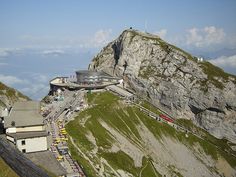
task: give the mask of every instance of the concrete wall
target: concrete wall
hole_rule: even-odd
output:
[[[60,83],[60,78],[55,78],[55,79],[50,82],[52,83]]]
[[[16,133],[16,128],[14,127],[10,128],[8,128],[6,129],[6,133]]]
[[[11,136],[6,136],[7,140],[12,141],[10,142],[15,143],[14,138],[10,137]]]
[[[32,152],[43,151],[47,150],[47,137],[35,137],[37,138],[33,138],[23,139],[17,140],[16,145],[18,149],[22,152],[23,149],[27,150],[26,151],[26,153]],[[25,145],[22,145],[22,141],[25,141]]]
[[[6,129],[6,133],[10,133],[25,132],[37,131],[41,131],[45,130],[45,127],[43,126],[33,126],[29,127],[16,127],[18,128],[14,127],[8,128]]]
[[[39,131],[43,131],[44,130],[44,126],[32,126],[30,127],[18,127],[16,128],[16,132],[24,132]]]

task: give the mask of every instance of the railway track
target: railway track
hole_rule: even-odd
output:
[[[179,130],[183,132],[190,133],[195,136],[202,140],[206,141],[214,146],[219,150],[229,154],[235,157],[236,159],[236,155],[233,155],[235,154],[229,152],[224,149],[223,149],[216,144],[212,142],[211,142],[207,139],[206,139],[202,136],[182,126],[173,122],[172,121],[171,125],[177,130]],[[150,117],[158,121],[164,120],[158,115],[142,106],[138,104],[134,103],[132,104],[137,107],[141,111]],[[169,124],[170,124],[168,121],[165,121],[166,122]]]

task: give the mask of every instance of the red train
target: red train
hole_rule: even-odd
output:
[[[174,121],[174,120],[170,118],[163,114],[160,114],[160,118],[161,118],[169,122],[173,123]]]

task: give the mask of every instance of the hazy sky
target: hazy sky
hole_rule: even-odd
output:
[[[125,29],[132,27],[139,30],[157,34],[169,42],[179,46],[192,53],[213,59],[212,62],[223,68],[227,71],[236,74],[236,0],[183,0],[179,1],[173,0],[166,1],[150,0],[126,0],[114,1],[102,0],[98,1],[86,0],[9,0],[0,0],[0,80],[20,90],[33,98],[37,99],[45,95],[48,90],[48,82],[53,76],[60,75],[70,75],[77,69],[86,68],[92,58],[105,44],[114,39]]]

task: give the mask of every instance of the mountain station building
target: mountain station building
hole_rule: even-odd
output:
[[[9,114],[9,116],[5,117],[4,122],[4,127],[6,131],[6,136],[8,140],[16,145],[16,146],[21,152],[26,153],[42,151],[46,151],[47,149],[47,133],[45,129],[45,126],[43,122],[43,118],[40,113],[40,102],[34,101],[19,101],[21,102],[16,102],[13,106]]]
[[[123,79],[116,77],[111,76],[104,72],[100,71],[81,70],[74,72],[76,73],[76,77],[57,77],[51,80],[50,83],[50,88],[51,92],[55,92],[56,91],[60,88],[60,89],[64,88],[73,90],[82,89],[90,90],[97,89],[101,89],[106,87],[107,86],[111,85],[115,85],[123,82]]]

